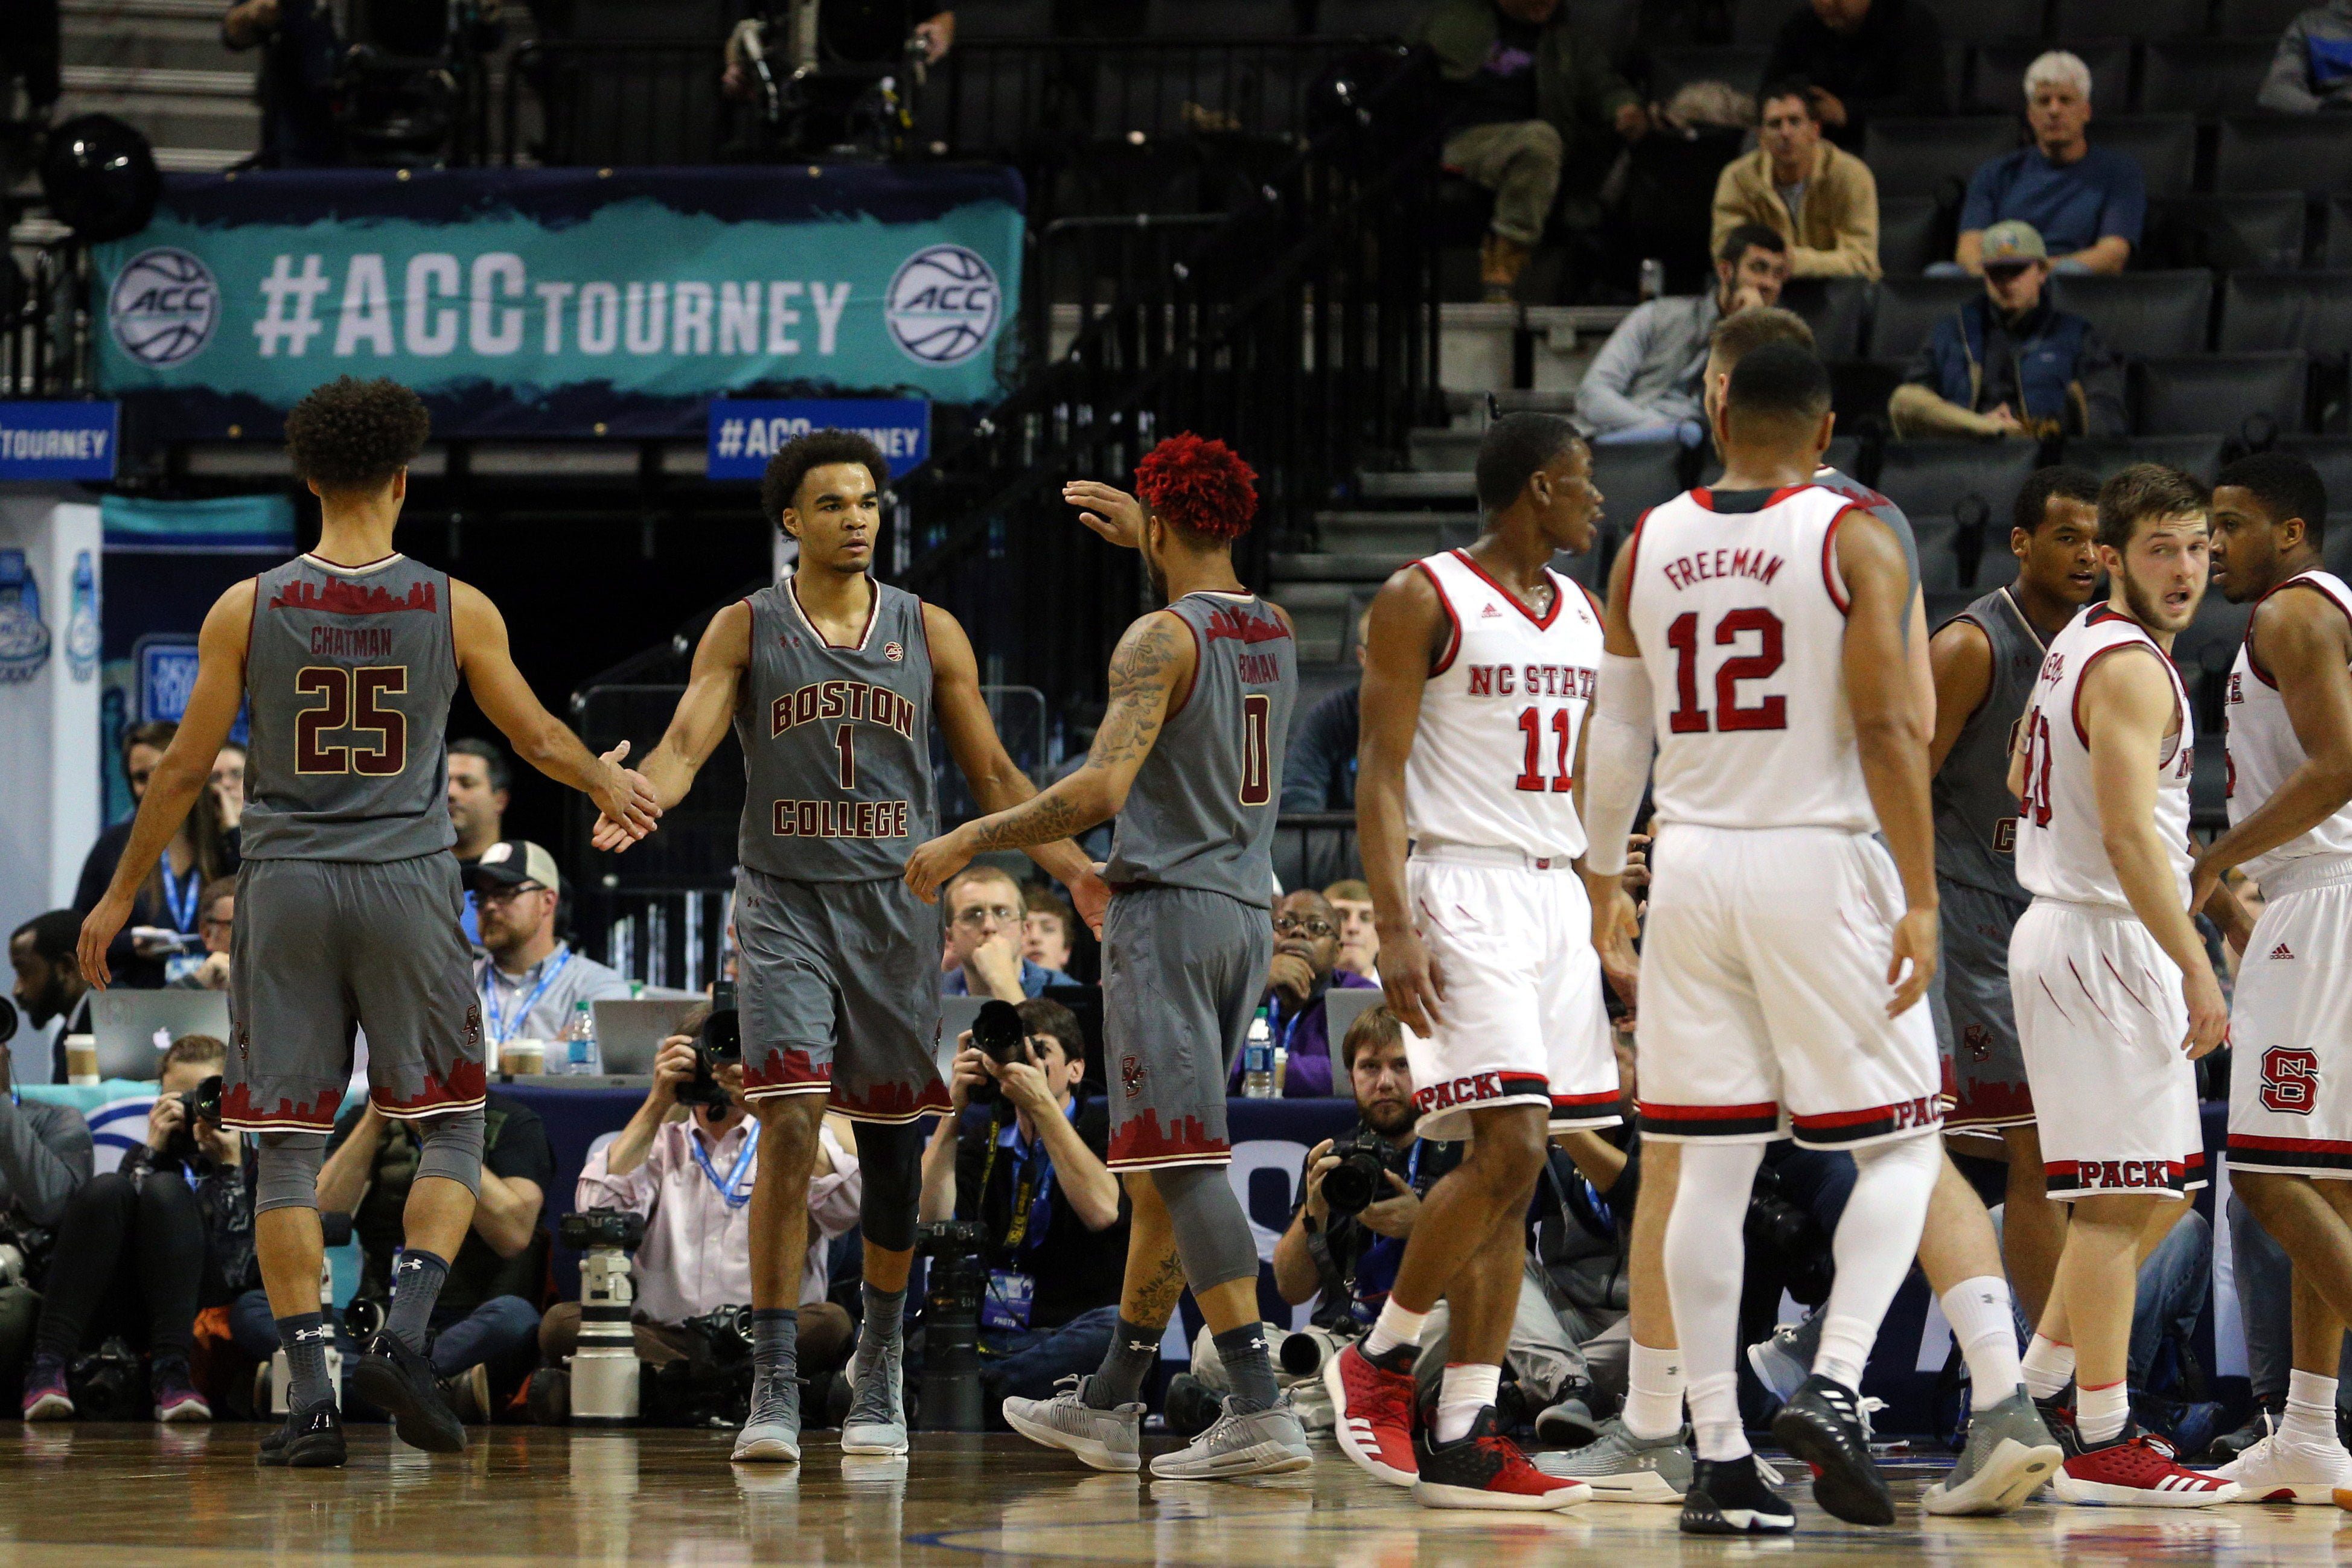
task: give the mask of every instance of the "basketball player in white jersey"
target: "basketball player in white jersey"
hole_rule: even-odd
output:
[[[1500,1429],[1493,1408],[1522,1276],[1524,1217],[1546,1157],[1547,1132],[1615,1124],[1618,1084],[1580,859],[1586,843],[1577,808],[1583,718],[1598,675],[1602,619],[1590,592],[1548,567],[1555,551],[1590,549],[1601,498],[1591,483],[1590,453],[1564,418],[1521,413],[1498,419],[1485,435],[1475,470],[1485,528],[1473,545],[1424,559],[1391,576],[1372,602],[1367,640],[1358,789],[1359,841],[1381,939],[1383,988],[1407,1034],[1423,1137],[1473,1140],[1464,1160],[1426,1195],[1379,1321],[1325,1367],[1344,1451],[1430,1507],[1555,1509],[1590,1499],[1590,1487],[1538,1472]],[[1423,1320],[1442,1298],[1449,1302],[1451,1350],[1432,1425],[1416,1431],[1413,1365]]]
[[[1612,568],[1607,639],[1588,784],[1593,870],[1617,872],[1656,740],[1656,822],[1640,1023],[1644,1139],[1685,1144],[1664,1250],[1666,1281],[1686,1361],[1697,1460],[1683,1502],[1682,1528],[1695,1534],[1789,1531],[1794,1514],[1759,1477],[1738,1412],[1734,1343],[1744,1261],[1741,1225],[1764,1143],[1790,1129],[1801,1145],[1853,1152],[1857,1179],[1833,1243],[1837,1272],[1813,1371],[1775,1418],[1775,1437],[1816,1469],[1816,1500],[1850,1522],[1891,1523],[1893,1502],[1869,1455],[1857,1385],[1879,1322],[1908,1268],[1939,1167],[1937,1068],[1924,997],[1938,946],[1925,737],[1903,641],[1913,587],[1893,531],[1843,496],[1813,482],[1832,429],[1828,372],[1808,350],[1782,341],[1751,350],[1731,372],[1714,421],[1725,478],[1650,511]]]
[[[2073,1347],[2080,1448],[2062,1467],[2054,1489],[2064,1500],[2189,1508],[2232,1500],[2237,1485],[2185,1469],[2139,1433],[2130,1417],[2126,1371],[2141,1239],[2205,1176],[2193,1061],[2220,1046],[2228,1030],[2225,1003],[2189,915],[2189,793],[2194,736],[2189,698],[2168,655],[2174,637],[2191,622],[2207,584],[2208,498],[2195,479],[2157,465],[2135,465],[2109,479],[2099,492],[2098,544],[2112,590],[2053,639],[2021,731],[2010,783],[2018,799],[2018,880],[2034,898],[2012,933],[2009,977],[2038,1124],[2050,1197],[2072,1204],[2054,1286],[2034,1344]]]
[[[2345,963],[2352,949],[2352,588],[2321,566],[2327,497],[2316,471],[2301,456],[2274,452],[2247,457],[2222,471],[2213,498],[2212,580],[2231,602],[2256,604],[2230,679],[2226,706],[2231,828],[2197,857],[2191,898],[2211,894],[2224,871],[2241,865],[2261,884],[2266,905],[2252,926],[2226,892],[2207,904],[2242,956],[2232,1008],[2229,1165],[2233,1190],[2288,1253],[2294,1270],[2292,1368],[2284,1424],[2217,1473],[2241,1484],[2240,1500],[2325,1503],[2352,1481],[2352,1464],[2335,1425],[2341,1333],[2352,1310],[2352,985]]]

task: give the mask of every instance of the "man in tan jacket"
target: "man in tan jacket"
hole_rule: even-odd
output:
[[[1769,226],[1788,241],[1790,277],[1879,277],[1877,195],[1873,172],[1860,159],[1825,141],[1806,83],[1791,80],[1769,86],[1762,95],[1758,149],[1731,162],[1721,171],[1713,202],[1713,234],[1716,246],[1739,224]]]

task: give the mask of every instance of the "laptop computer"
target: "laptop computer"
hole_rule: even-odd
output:
[[[937,1059],[942,1080],[950,1075],[952,1061],[959,1049],[960,1035],[972,1028],[981,1008],[989,998],[949,995],[941,997],[941,1014]]]
[[[1334,984],[1324,992],[1328,1033],[1335,1071],[1335,1092],[1344,1075],[1338,1072],[1340,1047],[1349,1030],[1362,1015],[1383,1003],[1385,992],[1379,988],[1345,988]]]
[[[683,1031],[684,1019],[706,999],[689,993],[680,995],[597,1000],[590,1004],[604,1075],[650,1077],[662,1040]]]
[[[163,1056],[173,1040],[190,1034],[208,1035],[226,1042],[232,1033],[226,993],[207,990],[108,988],[92,996],[91,1020],[100,1080],[152,1080],[159,1079]]]

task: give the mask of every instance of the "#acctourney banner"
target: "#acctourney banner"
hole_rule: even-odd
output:
[[[439,434],[700,435],[706,399],[726,393],[886,393],[968,403],[998,396],[997,344],[1018,292],[1024,192],[1012,171],[982,166],[276,172],[168,177],[157,215],[142,233],[96,250],[100,385],[140,409],[142,431],[163,437],[278,439],[285,410],[313,386],[341,374],[394,377],[428,397]]]

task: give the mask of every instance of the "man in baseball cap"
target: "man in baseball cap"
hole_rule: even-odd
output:
[[[2086,319],[2058,309],[2046,295],[2052,266],[2042,235],[2022,220],[2003,220],[1982,231],[1980,252],[1985,292],[1940,322],[1918,351],[1888,404],[1891,421],[1898,436],[1974,435],[2040,439],[2055,434],[2109,436],[2126,434],[2120,361],[2105,346]]]
[[[481,943],[488,955],[478,961],[476,977],[486,1037],[494,1050],[515,1039],[554,1041],[562,1038],[579,1002],[628,997],[630,985],[619,973],[570,948],[555,935],[563,883],[552,854],[541,844],[513,839],[491,844],[465,873],[478,901]]]

